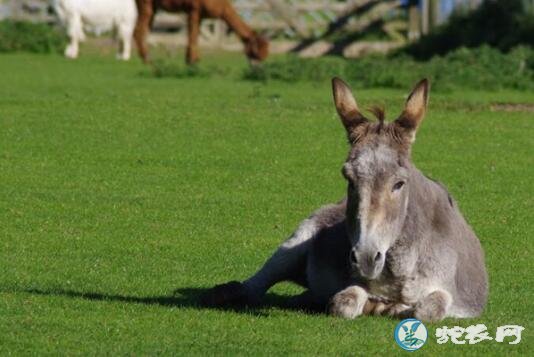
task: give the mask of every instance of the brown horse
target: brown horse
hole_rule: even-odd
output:
[[[200,29],[200,23],[203,18],[219,18],[225,21],[228,25],[240,38],[244,42],[246,56],[253,62],[264,60],[268,55],[268,41],[264,38],[260,36],[247,25],[240,17],[229,0],[136,0],[139,14],[134,34],[139,53],[144,61],[148,62],[148,50],[146,42],[146,38],[155,13],[157,9],[162,9],[169,12],[185,12],[188,16],[188,42],[186,58],[186,63],[191,64],[199,61],[198,46],[198,40]]]

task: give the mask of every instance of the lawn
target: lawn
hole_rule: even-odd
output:
[[[340,172],[348,146],[331,100],[330,83],[249,82],[236,75],[223,77],[153,78],[140,62],[118,63],[110,57],[95,54],[70,62],[58,56],[18,54],[0,56],[0,342],[0,354],[185,355],[325,355],[405,354],[395,343],[392,335],[398,320],[376,317],[350,321],[273,307],[243,311],[226,311],[201,308],[196,304],[198,294],[214,284],[250,276],[311,210],[342,197],[346,188]],[[420,353],[527,355],[534,347],[533,227],[534,199],[534,113],[490,111],[493,102],[534,103],[534,93],[507,92],[474,92],[432,93],[429,113],[419,133],[413,154],[414,163],[426,174],[445,183],[483,243],[490,280],[490,299],[481,318],[427,324],[430,337]],[[512,324],[525,326],[520,344],[511,345],[488,341],[473,345],[436,344],[436,327],[484,323],[493,337],[498,326]],[[361,105],[384,104],[391,120],[400,110],[405,94],[414,83],[406,83],[406,91],[379,89],[359,90],[356,94]],[[205,63],[218,63],[239,70],[246,65],[242,56],[205,54]],[[301,290],[291,284],[281,284],[272,289],[271,303]]]

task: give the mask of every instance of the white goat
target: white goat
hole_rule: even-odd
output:
[[[117,55],[117,59],[127,60],[130,58],[131,50],[131,41],[137,18],[137,8],[134,0],[54,0],[54,8],[64,26],[66,27],[70,42],[65,51],[65,56],[71,58],[77,58],[79,50],[79,42],[85,40],[85,31],[93,32],[98,35],[105,31],[116,30],[120,45],[119,52]]]

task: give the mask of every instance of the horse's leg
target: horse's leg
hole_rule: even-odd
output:
[[[417,303],[415,307],[414,313],[414,317],[422,321],[435,322],[442,320],[446,315],[452,303],[452,296],[447,292],[443,290],[436,290],[426,296]]]
[[[200,31],[201,13],[201,9],[198,7],[193,7],[190,11],[188,15],[188,43],[187,47],[186,60],[187,64],[193,64],[199,60],[198,49],[198,40]]]
[[[243,304],[258,304],[269,288],[278,282],[286,280],[291,280],[301,284],[305,283],[306,258],[312,238],[319,229],[313,216],[302,222],[299,227],[290,238],[283,243],[256,274],[242,283],[234,281],[229,283],[217,286],[210,290],[204,297],[204,303],[208,305]]]
[[[138,16],[134,32],[134,39],[136,43],[139,54],[143,61],[146,63],[148,62],[148,47],[146,41],[147,36],[155,13],[152,0],[136,0],[138,11]]]

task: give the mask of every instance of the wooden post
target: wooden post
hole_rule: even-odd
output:
[[[440,0],[429,0],[429,7],[430,27],[433,28],[441,24],[440,11]]]
[[[366,29],[376,21],[381,19],[386,14],[390,11],[400,6],[400,1],[396,0],[397,1],[380,2],[373,7],[364,14],[358,17],[358,18],[355,22],[347,24],[344,28],[345,30],[353,32],[358,32],[362,31]]]
[[[415,41],[420,38],[421,32],[421,19],[420,12],[417,6],[413,5],[409,7],[408,12],[409,23],[408,28],[408,40],[411,41]]]
[[[215,37],[215,41],[217,46],[221,46],[219,45],[224,42],[224,38],[226,34],[226,27],[224,22],[220,20],[216,20],[214,26]]]
[[[421,0],[421,31],[423,35],[424,35],[428,34],[429,30],[429,6],[428,1],[430,0]]]
[[[305,24],[298,15],[296,11],[290,6],[289,6],[284,2],[280,0],[265,0],[271,7],[274,13],[275,13],[287,23],[300,37],[305,38],[309,36],[309,32]]]
[[[18,0],[11,0],[10,2],[11,14],[11,18],[16,21],[16,20],[20,20],[20,5]]]
[[[477,8],[480,4],[481,1],[479,0],[469,0],[469,10],[473,10]]]

